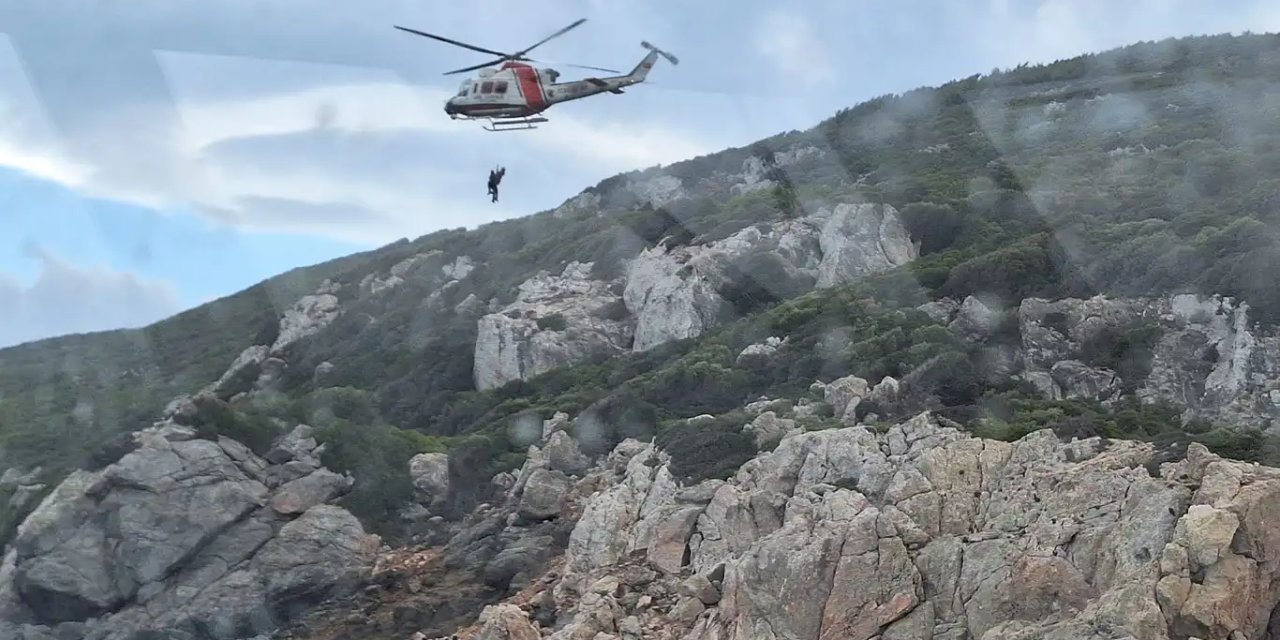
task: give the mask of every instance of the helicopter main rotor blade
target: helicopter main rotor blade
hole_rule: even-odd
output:
[[[508,54],[501,52],[472,45],[436,35],[397,25],[394,28],[410,33],[433,39],[475,51],[503,57],[503,60],[507,58]]]
[[[575,64],[549,60],[541,59],[536,60],[528,58],[520,58],[522,60],[537,64],[555,67],[570,67],[600,71],[617,74],[623,73],[617,70],[592,66]]]
[[[514,59],[522,59],[523,56],[534,49],[550,40],[559,36],[577,27],[587,20],[582,18],[552,34],[523,50],[513,55]]]
[[[451,71],[445,72],[444,75],[450,75],[477,70],[496,64],[503,62],[509,59],[504,57],[499,59],[471,66]]]
[[[558,66],[563,66],[579,68],[606,72],[608,73],[621,74],[622,72],[618,70],[584,65],[566,63],[562,63]]]

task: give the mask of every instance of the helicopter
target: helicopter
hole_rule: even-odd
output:
[[[533,66],[538,62],[525,56],[535,48],[585,23],[584,17],[517,53],[504,53],[398,25],[396,29],[486,54],[498,56],[495,60],[447,72],[443,75],[449,75],[479,70],[477,76],[463,81],[456,95],[446,101],[443,111],[453,119],[487,120],[491,125],[482,127],[489,131],[505,131],[537,128],[537,124],[548,122],[543,112],[553,105],[604,93],[623,94],[623,88],[643,82],[660,55],[674,65],[680,64],[676,57],[642,40],[641,46],[649,52],[630,73],[605,68],[571,64],[567,66],[615,74],[566,82],[558,82],[559,72],[549,67]]]

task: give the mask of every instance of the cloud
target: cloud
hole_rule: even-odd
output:
[[[103,330],[144,326],[177,312],[180,307],[177,294],[168,284],[104,267],[81,268],[70,264],[39,248],[32,248],[28,252],[41,263],[42,271],[33,284],[27,287],[0,273],[0,347],[54,336]]]
[[[451,121],[440,106],[454,91],[408,84],[398,73],[385,69],[162,52],[156,58],[169,101],[108,104],[87,124],[73,126],[74,159],[55,153],[59,138],[0,130],[0,164],[22,167],[96,197],[106,197],[157,208],[192,207],[217,220],[245,229],[304,233],[375,244],[434,230],[437,222],[463,227],[530,212],[529,201],[554,206],[590,182],[618,172],[666,163],[706,153],[725,145],[701,141],[695,130],[677,129],[646,116],[618,120],[581,115],[563,107],[551,115],[555,130],[535,135],[497,135],[482,131],[477,124]],[[524,207],[493,206],[471,185],[494,164],[509,166]],[[233,91],[234,97],[218,98],[237,78],[290,77],[288,92],[267,87],[255,94]],[[36,99],[8,105],[0,92],[0,105],[41,119],[46,115]],[[28,140],[25,157],[6,155],[6,133]],[[518,176],[539,177],[520,184]],[[546,180],[548,166],[558,174]],[[8,84],[22,84],[13,74]],[[269,211],[273,204],[288,210]]]
[[[1123,3],[1110,0],[988,0],[984,3],[943,3],[939,5],[951,22],[971,31],[973,47],[998,65],[1006,67],[1023,62],[1043,63],[1143,41],[1197,34],[1202,35],[1250,30],[1260,32],[1280,30],[1280,7],[1267,0],[1214,1],[1172,3],[1165,0],[1138,0]]]
[[[834,63],[828,49],[821,36],[807,17],[792,11],[774,10],[761,16],[757,26],[756,48],[773,62],[783,74],[799,78],[808,84],[834,79]]]

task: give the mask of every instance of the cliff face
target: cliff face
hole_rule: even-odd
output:
[[[723,292],[734,278],[758,280],[761,286],[775,288],[781,300],[816,287],[831,287],[907,264],[919,254],[893,207],[881,205],[841,204],[797,219],[752,226],[717,241],[680,246],[659,245],[645,250],[628,263],[624,276],[610,283],[590,278],[593,264],[570,263],[559,276],[541,273],[520,284],[515,302],[481,318],[475,345],[474,371],[478,389],[490,389],[513,380],[524,380],[556,368],[628,350],[642,352],[675,340],[699,337],[736,316]],[[760,272],[761,262],[780,268],[786,282],[771,282],[772,275]]]
[[[319,464],[320,447],[305,426],[299,426],[261,458],[233,439],[197,439],[193,430],[170,423],[135,435],[134,449],[103,470],[77,472],[58,485],[22,523],[0,569],[0,637],[13,638],[79,637],[100,640],[133,640],[161,633],[170,638],[240,638],[268,632],[316,603],[355,589],[371,570],[379,544],[348,511],[328,504],[349,490],[354,479],[328,471]]]

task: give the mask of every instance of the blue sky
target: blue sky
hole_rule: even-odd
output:
[[[0,346],[66,333],[142,325],[291,269],[445,227],[467,226],[548,209],[615,172],[670,162],[810,125],[859,100],[1022,63],[1044,62],[1139,41],[1194,34],[1280,30],[1280,4],[1270,0],[820,0],[792,3],[733,0],[567,0],[555,2],[387,0],[318,4],[302,0],[230,0],[208,1],[0,0]],[[628,69],[643,53],[637,43],[645,38],[679,55],[682,65],[656,67],[649,86],[556,107],[539,131],[497,136],[445,117],[440,104],[458,82],[442,71],[482,61],[480,55],[394,31],[398,23],[501,50],[522,47],[580,17],[589,19],[581,28],[537,51],[550,60]],[[501,204],[491,205],[478,185],[494,163],[509,167]]]

